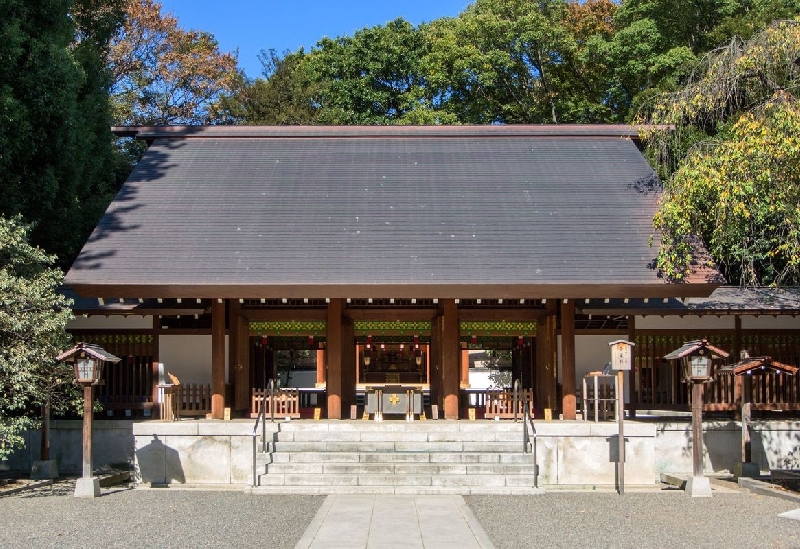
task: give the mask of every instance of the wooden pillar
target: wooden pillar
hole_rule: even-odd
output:
[[[326,325],[327,383],[327,409],[328,419],[342,419],[342,400],[343,382],[342,316],[344,304],[343,299],[331,299],[328,305]]]
[[[357,377],[356,364],[357,360],[355,342],[354,321],[349,318],[342,318],[342,338],[341,342],[342,356],[341,398],[342,414],[344,418],[350,418],[350,409],[352,405],[356,404],[356,381]]]
[[[442,329],[442,392],[444,413],[445,419],[458,419],[459,413],[460,345],[458,315],[455,300],[449,298],[443,302]]]
[[[460,386],[465,387],[469,387],[469,350],[466,348],[462,348],[461,353],[461,357],[460,361],[461,367]]]
[[[442,382],[442,328],[443,326],[441,313],[432,319],[431,328],[431,343],[429,353],[429,379],[431,399],[431,404],[436,404],[440,410],[443,409]]]
[[[638,387],[636,384],[636,375],[638,368],[636,358],[637,348],[635,345],[631,350],[632,363],[631,368],[628,372],[628,380],[627,384],[630,396],[629,401],[629,415],[630,419],[635,419],[638,401]],[[628,322],[628,341],[634,343],[636,342],[635,316],[630,314],[627,318]],[[624,405],[624,395],[620,395],[623,400]],[[655,387],[655,379],[652,386]],[[655,363],[652,365],[655,367]]]
[[[153,407],[151,413],[154,417],[161,407],[157,404],[159,379],[160,345],[159,347],[161,330],[160,319],[158,315],[154,313],[152,321],[152,353],[151,360],[152,384],[151,391]]]
[[[742,337],[742,323],[740,314],[734,316],[735,325],[732,362],[735,363],[740,360],[741,352],[743,350]],[[741,407],[744,402],[743,395],[743,376],[738,376],[734,376],[734,402],[740,408],[736,411],[738,416],[741,412]]]
[[[537,388],[537,396],[538,406],[543,409],[547,408],[554,409],[558,404],[556,400],[557,386],[557,350],[556,346],[557,336],[556,332],[557,322],[555,311],[555,303],[551,300],[547,305],[547,314],[541,318],[537,326],[536,357],[536,369],[535,376]]]
[[[225,305],[222,300],[214,299],[211,306],[212,340],[212,356],[211,389],[212,393],[211,412],[212,419],[223,419],[224,415],[225,401]]]
[[[518,358],[520,374],[519,375],[521,386],[526,389],[534,389],[536,384],[534,383],[535,367],[535,338],[525,338],[524,345],[519,348],[519,358]]]
[[[233,408],[238,411],[244,411],[249,407],[250,387],[249,349],[246,344],[249,336],[249,327],[247,323],[241,316],[240,303],[236,300],[228,300],[228,344],[229,348],[228,357],[228,371],[234,385],[234,399]]]
[[[575,352],[575,308],[574,301],[569,300],[561,303],[561,352],[562,362],[561,366],[562,376],[562,402],[561,407],[564,420],[576,420],[576,375]]]
[[[229,300],[229,371],[234,377],[234,408],[239,411],[245,411],[249,410],[251,391],[251,370],[249,336],[249,321],[241,313],[240,304],[235,300]]]
[[[324,385],[326,381],[326,349],[319,349],[316,353],[316,386],[319,387]]]

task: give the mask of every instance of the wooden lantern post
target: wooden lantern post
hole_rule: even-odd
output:
[[[87,497],[91,498],[100,496],[100,490],[99,479],[93,475],[92,444],[93,396],[93,387],[101,382],[104,362],[119,362],[120,358],[110,354],[98,346],[79,342],[75,347],[59,355],[55,360],[70,362],[74,364],[75,381],[83,387],[84,400],[83,419],[83,458],[82,477],[77,480],[74,495],[76,497]]]
[[[712,493],[709,479],[704,476],[703,467],[702,412],[703,404],[703,385],[711,380],[711,366],[712,358],[727,358],[730,354],[709,344],[706,339],[687,342],[681,347],[662,357],[668,360],[682,360],[685,380],[692,383],[692,456],[693,468],[692,475],[687,481],[685,491],[690,493],[692,497],[712,497]]]

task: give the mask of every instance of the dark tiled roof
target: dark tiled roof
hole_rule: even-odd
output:
[[[658,244],[648,247],[659,182],[635,145],[620,127],[604,126],[602,131],[513,126],[481,128],[208,128],[141,132],[155,140],[115,199],[68,274],[66,283],[84,295],[128,297],[449,297],[501,297],[615,295],[683,295],[659,279],[651,266]],[[682,285],[685,295],[707,295],[714,286]]]
[[[592,299],[578,302],[577,306],[584,314],[617,315],[688,315],[707,314],[724,315],[747,314],[771,314],[796,315],[800,310],[800,288],[795,287],[783,288],[743,288],[726,286],[715,289],[709,297],[700,297],[653,299],[632,298],[627,300],[619,299]]]

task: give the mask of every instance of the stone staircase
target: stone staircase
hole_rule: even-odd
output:
[[[517,495],[543,493],[541,489],[534,488],[534,463],[532,454],[523,452],[523,424],[509,421],[386,421],[363,421],[291,421],[269,425],[267,451],[257,454],[256,486],[248,490],[253,493],[275,494],[279,493],[322,494],[342,493],[359,494],[511,494]]]

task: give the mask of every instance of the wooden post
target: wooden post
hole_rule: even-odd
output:
[[[460,385],[465,387],[469,387],[469,351],[466,347],[461,349],[461,355],[460,364],[461,366]]]
[[[250,352],[250,343],[249,322],[247,318],[240,314],[236,318],[238,325],[238,352],[241,380],[240,384],[241,390],[239,394],[241,400],[237,402],[237,409],[242,410],[248,410],[250,405],[250,396],[251,390],[254,386],[253,381],[253,376]]]
[[[460,370],[459,366],[460,358],[459,328],[457,306],[454,299],[446,299],[443,304],[442,357],[442,391],[445,419],[458,419],[459,415]]]
[[[693,440],[692,456],[693,460],[693,477],[703,477],[703,451],[702,428],[703,387],[703,382],[692,381],[692,418]]]
[[[576,375],[575,352],[575,308],[574,301],[569,300],[561,303],[561,328],[562,384],[562,413],[565,420],[576,420]]]
[[[630,395],[629,404],[630,419],[635,419],[638,400],[638,390],[635,383],[637,367],[635,346],[631,351],[631,367],[628,373],[628,383]],[[628,322],[628,341],[632,343],[636,343],[635,336],[635,316],[630,314],[627,318]],[[623,411],[624,409],[624,392],[622,396],[623,402]],[[655,390],[654,384],[653,382],[653,390]],[[655,369],[655,364],[652,365]]]
[[[318,349],[316,353],[316,384],[318,387],[326,383],[326,349]]]
[[[617,371],[617,407],[618,429],[618,461],[619,483],[619,495],[624,495],[624,475],[625,453],[624,424],[624,412],[625,408],[624,399],[624,371]]]
[[[212,324],[212,372],[211,379],[212,383],[211,414],[212,419],[223,419],[224,415],[225,401],[225,305],[222,300],[214,299],[211,306]]]
[[[83,383],[84,406],[83,411],[83,455],[82,478],[89,478],[93,476],[92,441],[93,402],[93,385],[90,383]]]
[[[159,408],[156,404],[159,392],[158,386],[160,382],[160,373],[159,369],[160,357],[160,336],[161,330],[160,319],[158,315],[154,314],[152,318],[152,354],[151,361],[152,383],[151,391],[153,408],[151,413],[154,415]]]
[[[343,299],[331,299],[327,309],[326,332],[326,338],[327,346],[326,350],[327,358],[327,409],[328,419],[342,419],[342,360],[343,356],[342,341],[342,323]]]
[[[735,327],[733,349],[733,362],[739,361],[742,349],[742,323],[740,315],[734,315]],[[743,381],[742,376],[734,376],[734,402],[737,406],[739,410],[744,401],[743,394]]]

